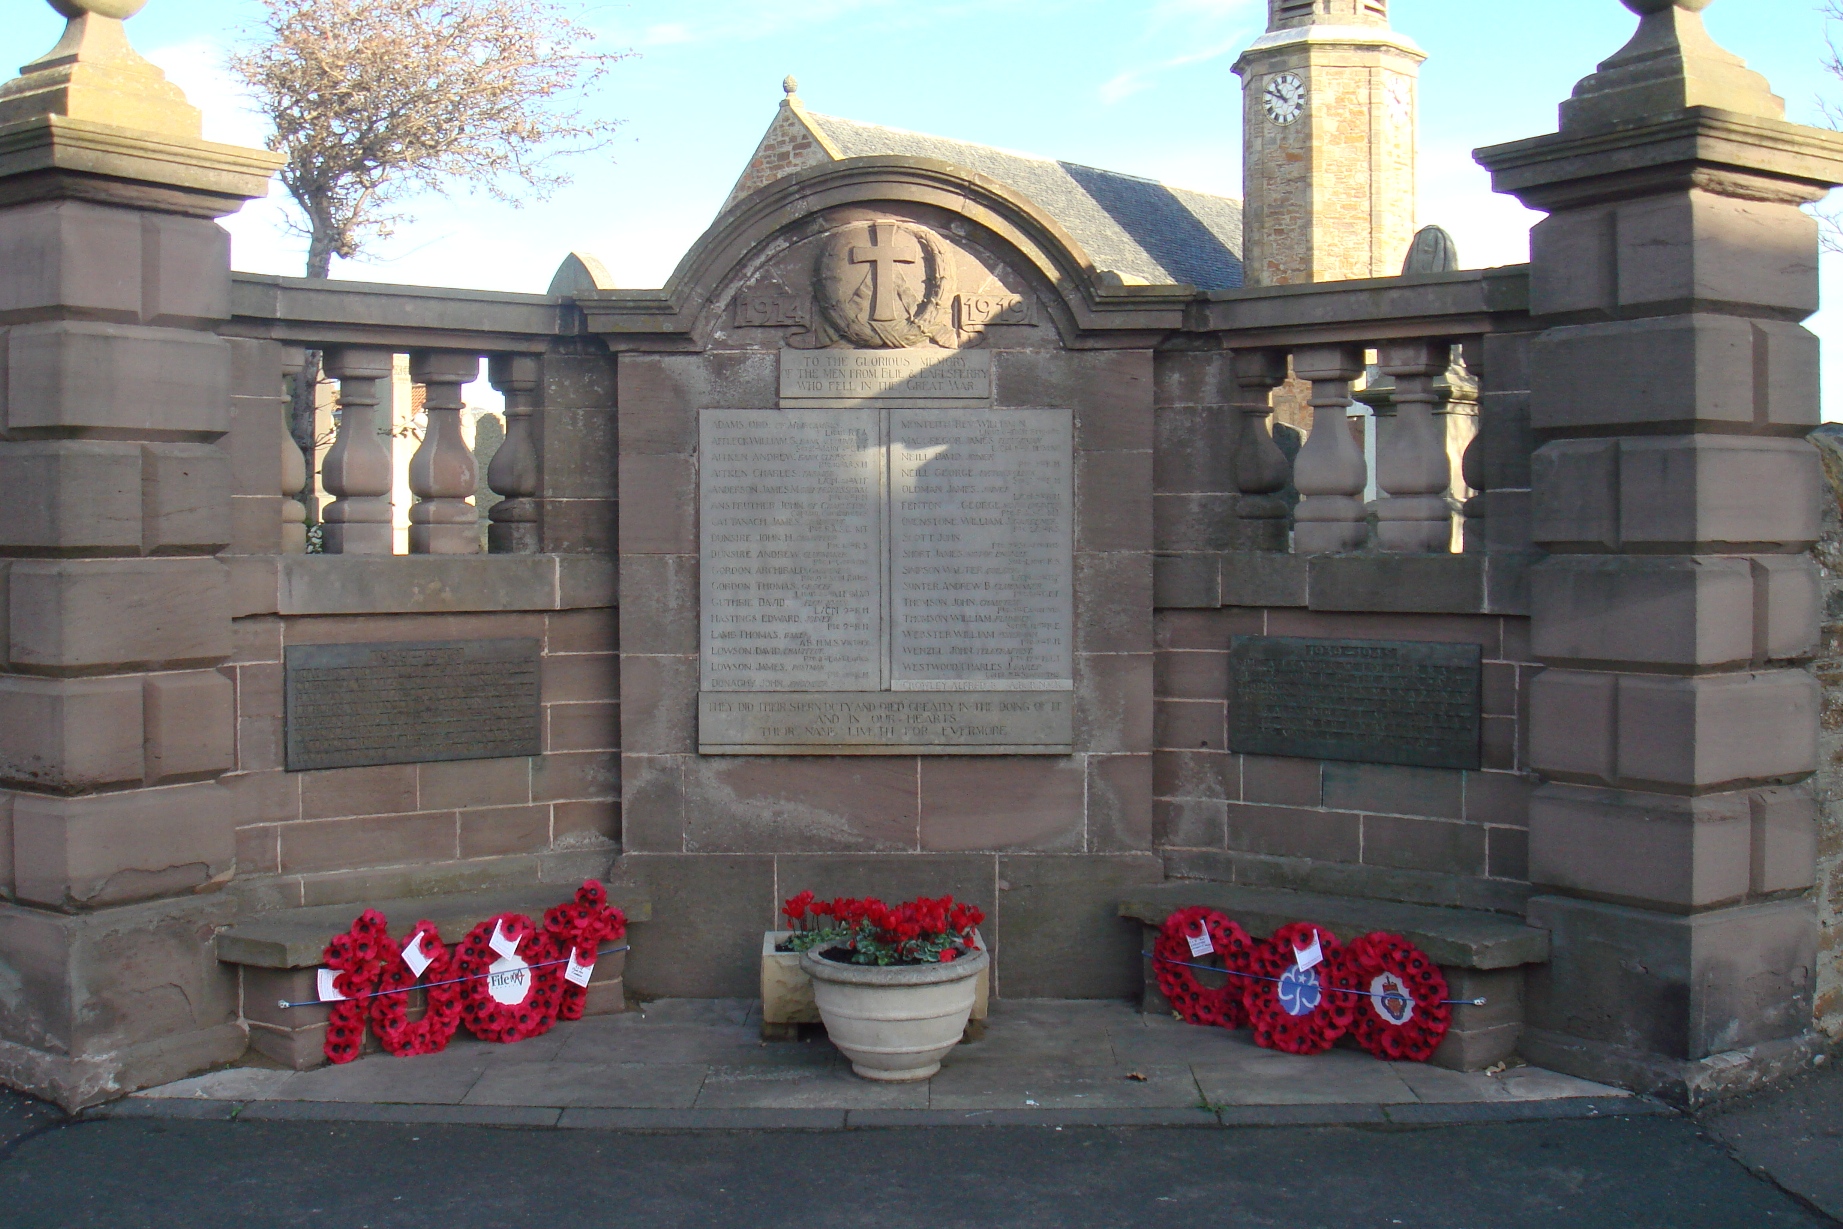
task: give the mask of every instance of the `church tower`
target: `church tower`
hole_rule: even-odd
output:
[[[1414,234],[1417,216],[1417,79],[1425,53],[1410,39],[1389,29],[1387,0],[1269,0],[1269,30],[1246,50],[1233,67],[1244,88],[1244,256],[1246,285],[1273,285],[1390,276],[1400,272]]]

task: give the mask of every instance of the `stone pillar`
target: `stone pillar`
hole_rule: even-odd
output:
[[[1235,506],[1242,533],[1241,550],[1287,551],[1291,510],[1283,494],[1291,479],[1291,463],[1274,439],[1271,420],[1273,390],[1285,382],[1287,374],[1287,355],[1283,350],[1240,350],[1233,355],[1234,405],[1239,421],[1239,434],[1233,459],[1233,479],[1240,496]]]
[[[1698,1101],[1805,1060],[1812,1041],[1814,805],[1806,783],[1815,766],[1819,694],[1801,665],[1816,643],[1817,577],[1804,552],[1818,531],[1819,463],[1805,435],[1818,421],[1818,344],[1798,323],[1817,308],[1817,231],[1800,207],[1843,178],[1843,136],[1788,124],[1767,83],[1710,40],[1697,13],[1709,0],[1623,0],[1643,18],[1633,42],[1577,87],[1556,134],[1479,151],[1498,188],[1551,215],[1532,232],[1531,312],[1546,328],[1531,346],[1531,426],[1541,441],[1531,473],[1534,540],[1553,554],[1532,571],[1533,651],[1549,667],[1532,686],[1530,760],[1544,778],[1530,813],[1531,922],[1552,931],[1554,958],[1532,981],[1524,1053],[1541,1064]]]
[[[59,47],[0,89],[0,344],[7,386],[0,433],[0,805],[11,827],[0,921],[0,1080],[73,1108],[235,1058],[244,1049],[233,989],[202,938],[229,916],[220,888],[234,872],[233,813],[218,778],[232,766],[235,742],[232,685],[216,668],[232,651],[231,614],[222,551],[232,542],[232,349],[214,330],[229,314],[229,238],[212,220],[263,194],[279,160],[265,153],[202,142],[198,112],[128,45],[118,13],[141,7],[130,0],[56,0],[60,13],[77,13]]]

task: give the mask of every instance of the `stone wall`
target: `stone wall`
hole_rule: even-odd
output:
[[[1526,895],[1529,780],[1523,760],[1525,695],[1530,672],[1527,619],[1480,615],[1341,614],[1290,608],[1231,607],[1218,610],[1162,610],[1158,617],[1154,834],[1172,875],[1300,888],[1518,912]],[[1230,639],[1234,634],[1477,643],[1484,655],[1484,747],[1481,772],[1242,755],[1227,748]]]
[[[1822,457],[1826,480],[1822,537],[1811,551],[1821,570],[1824,597],[1821,640],[1813,668],[1824,688],[1819,767],[1815,783],[1819,804],[1817,899],[1820,930],[1815,1015],[1817,1026],[1833,1036],[1843,1036],[1843,424],[1826,424],[1811,435]]]

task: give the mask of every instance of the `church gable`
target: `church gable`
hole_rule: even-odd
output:
[[[776,117],[723,206],[723,212],[751,193],[780,179],[810,167],[836,160],[842,156],[811,122],[796,93],[797,82],[790,76],[782,86],[787,94]]]

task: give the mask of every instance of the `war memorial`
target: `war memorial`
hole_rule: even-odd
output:
[[[1825,622],[1838,510],[1818,445],[1817,225],[1802,209],[1843,180],[1843,135],[1792,124],[1767,82],[1708,37],[1697,0],[1624,0],[1637,32],[1561,103],[1557,131],[1476,151],[1498,189],[1543,212],[1526,267],[1462,269],[1438,230],[1417,231],[1417,47],[1378,0],[1270,0],[1268,30],[1243,52],[1245,201],[823,115],[786,96],[730,200],[663,289],[611,287],[592,258],[570,255],[544,295],[234,273],[220,219],[270,191],[274,155],[202,141],[199,114],[126,41],[137,4],[52,0],[71,25],[61,44],[0,88],[0,1082],[77,1108],[258,1055],[292,1069],[325,1062],[329,1012],[313,1003],[327,943],[369,907],[455,935],[497,913],[541,913],[591,879],[626,913],[626,950],[580,982],[591,1015],[659,999],[751,999],[765,983],[762,942],[789,896],[953,896],[980,909],[993,1010],[1012,1000],[1122,1000],[1166,1012],[1146,943],[1175,909],[1212,906],[1260,936],[1295,923],[1409,935],[1458,1001],[1434,1064],[1474,1072],[1510,1059],[1687,1103],[1752,1088],[1809,1062],[1843,1035],[1843,836],[1834,799],[1835,631]],[[338,440],[309,460],[287,435],[288,391],[312,349],[337,392]],[[401,355],[427,413],[399,549],[387,420]],[[462,388],[485,371],[505,399],[504,440],[487,463],[461,437]]]

